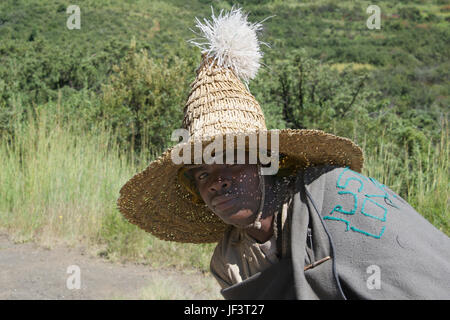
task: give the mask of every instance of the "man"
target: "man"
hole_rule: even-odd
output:
[[[211,271],[222,287],[224,297],[232,299],[317,299],[449,299],[450,269],[449,239],[424,219],[402,199],[385,186],[372,179],[345,168],[323,166],[303,171],[295,177],[259,176],[257,165],[202,165],[189,170],[197,185],[201,197],[211,210],[232,227],[228,229],[216,248],[211,261]],[[262,207],[260,225],[255,225],[262,196],[258,179],[265,179],[265,191],[266,205]],[[362,213],[358,215],[355,208],[362,208]]]
[[[267,130],[262,109],[248,89],[247,82],[256,76],[261,55],[256,34],[262,27],[259,23],[250,24],[240,10],[232,8],[229,12],[203,24],[196,20],[204,38],[202,43],[192,42],[202,49],[202,61],[184,109],[182,142],[166,151],[144,170],[133,177],[121,188],[117,207],[127,219],[160,239],[192,243],[218,243],[211,261],[211,270],[223,288],[222,293],[226,299],[245,298],[276,299],[340,299],[449,298],[450,272],[449,239],[433,227],[402,199],[388,188],[375,180],[362,175],[363,159],[362,150],[350,140],[317,130],[295,129]],[[247,151],[244,162],[226,158],[235,152]],[[260,158],[253,162],[255,149]],[[268,165],[278,170],[266,170]],[[269,164],[264,158],[271,155]]]

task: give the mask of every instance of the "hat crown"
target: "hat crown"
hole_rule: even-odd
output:
[[[191,90],[184,108],[184,115],[183,128],[188,130],[191,139],[195,139],[227,134],[248,133],[263,130],[267,130],[264,115],[259,104],[243,83],[239,79],[231,69],[218,66],[211,57],[210,59],[204,53],[202,56],[202,62],[198,69],[196,78],[191,85]]]

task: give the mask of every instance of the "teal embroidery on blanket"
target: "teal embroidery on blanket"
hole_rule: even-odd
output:
[[[368,236],[376,238],[376,239],[380,239],[385,230],[385,228],[387,227],[383,226],[379,234],[378,235],[367,232],[363,230],[358,229],[354,227],[352,227],[350,228],[354,231],[359,232]]]
[[[336,188],[347,190],[345,191],[338,191],[338,195],[346,195],[351,194],[353,198],[353,207],[349,210],[344,210],[343,205],[339,204],[335,205],[329,214],[323,217],[324,220],[328,220],[340,222],[344,222],[346,226],[345,231],[351,230],[379,240],[384,233],[386,228],[385,223],[388,216],[388,209],[384,204],[387,204],[398,209],[398,206],[393,203],[393,198],[399,199],[395,194],[389,194],[385,188],[388,188],[375,179],[370,177],[366,177],[346,167],[340,173],[336,182]],[[374,185],[382,194],[367,194],[363,191],[365,186],[365,182]],[[356,214],[359,202],[361,205],[360,212],[362,216],[369,218],[370,220],[362,220]],[[378,232],[369,231],[365,229],[377,228],[375,221],[383,224]],[[352,225],[355,221],[368,227],[363,227]],[[344,214],[349,217],[345,219],[338,216]],[[356,220],[350,222],[350,217],[356,217]],[[384,202],[383,204],[376,201],[378,199],[382,199]],[[351,188],[357,188],[357,192],[350,191]],[[347,176],[345,181],[342,180],[346,172]],[[363,197],[358,203],[358,195]],[[373,193],[373,188],[371,188],[372,192]]]
[[[331,214],[335,211],[345,214],[351,215],[355,213],[357,208],[357,195],[354,193],[350,191],[340,191],[337,193],[341,195],[344,194],[352,194],[354,199],[354,205],[352,210],[350,211],[344,211],[341,205],[337,205],[335,206],[330,214]]]
[[[355,173],[362,178],[367,181],[367,180],[364,176],[360,175],[346,167],[341,173],[338,178],[336,185],[338,188],[345,189],[348,187],[348,183],[352,180],[355,180],[359,182],[360,183],[360,187],[358,190],[360,193],[363,187],[364,186],[362,181],[360,179],[352,177],[347,179],[344,185],[340,185],[339,183],[342,177],[342,176],[347,170],[352,172]]]
[[[341,221],[345,223],[346,225],[346,230],[344,231],[348,231],[350,229],[350,225],[349,221],[344,219],[330,216],[326,216],[322,218],[325,220],[330,220]]]
[[[385,226],[383,226],[379,234],[377,235],[357,228],[353,226],[350,226],[350,222],[347,220],[340,218],[326,216],[322,219],[327,220],[332,220],[344,222],[346,225],[346,230],[344,231],[352,230],[356,232],[362,233],[362,234],[373,237],[377,239],[380,239],[385,230]]]
[[[398,206],[394,205],[393,201],[391,199],[389,193],[384,189],[388,187],[384,185],[377,181],[376,179],[369,177],[370,181],[379,189],[384,192],[384,194],[383,196],[375,195],[371,195],[373,197],[384,197],[384,200],[389,202],[388,203],[388,204],[398,209],[399,209]],[[393,197],[398,199],[398,197],[394,194],[393,193]],[[370,196],[369,195],[365,195],[368,196]]]
[[[383,206],[374,201],[369,198],[365,198],[361,209],[361,213],[365,215],[381,221],[385,222],[386,220],[387,209]],[[384,211],[384,214],[382,218],[380,218],[367,212],[365,212],[365,206],[367,202],[368,201],[369,201],[377,206],[381,207]],[[367,194],[366,196],[368,196]]]

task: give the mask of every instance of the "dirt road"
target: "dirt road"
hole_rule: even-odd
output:
[[[51,250],[40,247],[32,243],[15,244],[4,234],[0,234],[0,299],[28,299],[32,300],[41,299],[220,299],[219,287],[211,276],[206,276],[197,271],[183,272],[172,270],[153,270],[149,267],[144,265],[112,263],[97,257],[90,256],[80,248],[70,248],[62,246],[57,246]]]

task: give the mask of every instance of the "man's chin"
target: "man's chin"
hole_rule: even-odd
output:
[[[256,218],[253,212],[249,209],[241,209],[236,211],[236,212],[229,215],[226,220],[225,223],[240,227],[244,227],[254,222],[255,218]]]

